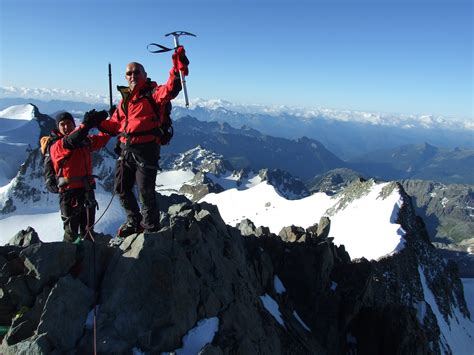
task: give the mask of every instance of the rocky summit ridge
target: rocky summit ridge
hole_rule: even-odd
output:
[[[405,231],[406,247],[397,253],[378,260],[352,259],[342,246],[337,246],[327,237],[332,222],[326,216],[317,224],[306,229],[289,225],[277,235],[244,219],[236,228],[225,224],[215,206],[205,203],[193,203],[184,199],[169,202],[161,214],[163,227],[158,233],[132,235],[114,246],[109,245],[109,236],[98,236],[94,244],[87,241],[80,246],[61,242],[43,243],[32,229],[19,232],[6,246],[0,247],[0,325],[10,326],[0,348],[3,354],[91,353],[93,348],[93,327],[90,319],[96,303],[97,353],[131,354],[138,351],[148,354],[170,352],[185,348],[187,336],[204,324],[210,324],[209,337],[196,351],[202,354],[307,354],[376,353],[391,354],[410,353],[425,354],[458,353],[460,344],[452,341],[448,328],[460,338],[468,339],[473,336],[472,322],[463,297],[462,287],[455,264],[442,259],[430,243],[422,220],[416,216],[408,196],[398,184],[404,202],[397,220]]]

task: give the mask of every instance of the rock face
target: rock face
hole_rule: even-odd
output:
[[[412,196],[417,215],[423,218],[429,235],[433,243],[444,257],[457,263],[461,277],[474,277],[474,216],[473,212],[474,208],[474,193],[472,185],[452,184],[444,184],[432,181],[414,180],[402,180],[400,182],[408,194]]]
[[[333,195],[337,193],[352,183],[356,181],[367,180],[366,178],[363,178],[361,174],[349,169],[345,168],[341,168],[335,169],[329,171],[324,174],[315,177],[306,184],[311,192],[324,192],[329,195]]]
[[[474,177],[472,168],[474,161],[474,151],[471,144],[465,145],[472,148],[456,148],[452,149],[436,147],[427,143],[422,144],[414,144],[399,146],[395,148],[384,149],[367,153],[355,158],[350,159],[347,163],[352,169],[363,172],[369,176],[376,177],[380,179],[392,180],[399,179],[417,179],[438,181],[449,184],[474,184]]]
[[[278,191],[280,195],[290,200],[295,199],[300,199],[309,196],[309,192],[303,182],[299,179],[294,177],[288,172],[277,169],[270,170],[268,169],[261,169],[258,174],[262,182],[263,181],[268,181],[268,183],[275,187],[276,191]]]
[[[163,169],[174,170],[183,169],[198,170],[204,173],[210,172],[211,173],[217,175],[233,170],[232,164],[225,160],[223,156],[209,150],[205,149],[198,145],[198,146],[179,154],[164,155],[163,159],[160,163]]]
[[[347,166],[346,164],[318,141],[304,137],[296,140],[291,140],[264,135],[258,131],[244,127],[240,129],[234,128],[227,123],[207,122],[202,122],[191,116],[184,116],[174,121],[175,132],[181,132],[173,137],[173,144],[169,146],[169,153],[176,153],[188,150],[200,145],[206,149],[220,153],[237,169],[247,169],[257,171],[264,168],[285,170],[303,179],[307,179],[331,169]]]
[[[182,201],[171,205],[162,216],[163,227],[158,233],[131,235],[115,248],[101,241],[79,245],[37,242],[25,247],[13,245],[0,248],[0,322],[10,327],[0,348],[0,353],[91,353],[93,346],[93,330],[88,319],[96,303],[97,352],[123,354],[141,351],[148,353],[172,352],[187,345],[182,337],[206,322],[215,324],[215,332],[201,347],[204,354],[302,354],[381,353],[385,354],[416,353],[449,353],[453,351],[442,337],[439,323],[433,311],[440,312],[447,322],[455,322],[453,315],[469,317],[456,267],[451,263],[445,263],[427,239],[426,231],[409,203],[400,212],[398,221],[406,231],[406,246],[401,252],[378,261],[352,260],[342,246],[337,247],[327,238],[330,222],[327,217],[306,230],[295,226],[286,228],[277,236],[247,220],[235,228],[224,224],[215,206]],[[434,310],[425,293],[424,286],[430,289],[437,306]]]

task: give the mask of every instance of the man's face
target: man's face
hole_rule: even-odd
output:
[[[75,128],[75,124],[71,120],[67,119],[60,121],[58,125],[58,129],[60,133],[66,136],[72,132]]]
[[[126,70],[125,76],[127,81],[129,85],[130,90],[133,90],[137,85],[139,86],[143,84],[146,80],[146,74],[141,66],[135,63],[131,63],[127,65]]]

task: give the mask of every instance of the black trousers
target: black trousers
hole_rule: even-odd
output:
[[[153,229],[159,227],[159,213],[155,193],[155,184],[158,167],[160,151],[160,146],[154,143],[152,144],[145,144],[139,147],[135,146],[130,150],[123,150],[116,164],[115,185],[115,190],[120,198],[121,204],[127,215],[127,221],[135,225],[141,224],[145,229]],[[136,182],[138,193],[141,205],[141,214],[133,189]]]
[[[87,238],[86,233],[89,229],[92,233],[94,231],[92,227],[95,221],[95,214],[96,208],[94,191],[90,189],[87,193],[84,188],[79,188],[75,189],[70,189],[60,193],[59,197],[61,216],[63,222],[64,234],[64,241],[70,242],[74,242],[78,237]]]

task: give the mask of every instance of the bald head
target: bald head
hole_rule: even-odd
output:
[[[145,83],[147,78],[147,74],[142,64],[136,62],[132,62],[128,64],[127,64],[126,68],[125,77],[129,85],[130,90],[134,91],[133,90],[137,85],[140,86],[144,83]]]

